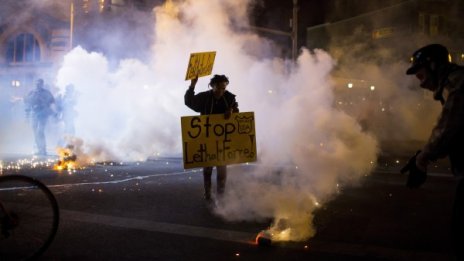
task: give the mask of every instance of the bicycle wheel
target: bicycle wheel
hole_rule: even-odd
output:
[[[57,202],[51,191],[42,183],[35,179],[26,176],[18,175],[9,175],[5,176],[0,176],[0,260],[24,260],[33,259],[41,255],[50,245],[57,231],[59,222],[59,210]]]

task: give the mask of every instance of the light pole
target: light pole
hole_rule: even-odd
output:
[[[291,32],[286,31],[282,31],[268,28],[252,26],[249,26],[249,28],[255,30],[263,32],[271,33],[272,34],[288,36],[291,38],[292,42],[292,58],[295,62],[297,57],[298,43],[298,0],[293,0],[293,8],[292,17],[290,21],[291,31]]]
[[[295,62],[297,57],[298,41],[298,0],[293,0],[293,6],[292,25],[292,30],[291,34],[292,42],[292,58]]]
[[[70,26],[69,43],[69,49],[71,50],[73,47],[73,43],[74,25],[74,1],[71,1],[70,6]]]

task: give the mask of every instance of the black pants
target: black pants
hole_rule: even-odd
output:
[[[455,197],[453,213],[452,227],[454,243],[454,247],[457,258],[458,261],[464,261],[464,178],[461,178],[457,186]]]
[[[217,194],[222,196],[223,192],[224,194],[227,175],[227,166],[216,166],[217,174]],[[204,183],[205,197],[208,198],[211,196],[211,179],[212,175],[213,167],[204,167],[203,170]]]

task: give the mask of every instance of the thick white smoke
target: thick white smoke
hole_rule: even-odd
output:
[[[346,38],[330,47],[330,53],[338,60],[344,61],[338,67],[337,76],[353,78],[345,80],[344,84],[338,87],[346,90],[338,93],[336,103],[345,102],[339,108],[343,109],[359,121],[364,121],[367,129],[377,137],[381,142],[395,144],[389,148],[382,148],[389,150],[389,153],[402,153],[404,149],[415,152],[419,147],[418,143],[423,142],[428,138],[432,127],[440,110],[440,104],[433,101],[430,92],[420,89],[416,77],[404,74],[409,65],[407,57],[398,58],[399,54],[413,52],[410,50],[390,49],[378,47],[370,51],[368,43],[355,32],[351,38]],[[346,82],[357,80],[351,90],[346,87]],[[416,141],[405,146],[404,141]],[[427,93],[431,97],[426,97]],[[360,83],[359,80],[365,81]]]
[[[217,212],[226,218],[234,220],[267,218],[272,217],[290,229],[285,239],[302,240],[315,234],[311,226],[313,210],[336,192],[339,185],[356,183],[360,177],[370,172],[377,155],[377,144],[374,138],[363,132],[356,121],[342,112],[333,108],[333,90],[329,75],[335,62],[326,52],[303,50],[295,64],[279,58],[257,59],[270,51],[268,42],[249,32],[240,31],[247,23],[249,0],[187,0],[183,1],[169,1],[163,6],[155,9],[155,41],[152,47],[152,63],[146,64],[136,60],[124,60],[114,69],[110,69],[108,61],[102,54],[88,52],[78,46],[67,55],[55,81],[61,88],[70,83],[74,84],[78,93],[76,136],[82,139],[89,155],[96,151],[101,160],[115,159],[134,160],[143,159],[155,155],[181,155],[180,116],[196,114],[184,107],[183,96],[189,83],[184,80],[189,54],[193,52],[217,51],[213,73],[226,74],[230,80],[229,90],[236,94],[241,111],[255,111],[259,165],[258,169],[239,178],[230,177],[226,195]],[[208,77],[199,79],[197,91],[207,90]]]
[[[344,113],[334,109],[332,103],[333,97],[331,83],[328,78],[332,64],[331,58],[324,52],[316,51],[314,55],[304,50],[291,74],[286,75],[265,63],[261,63],[258,67],[265,73],[256,73],[270,78],[271,82],[266,82],[266,86],[274,90],[270,98],[263,99],[263,106],[258,108],[257,120],[261,166],[252,176],[244,175],[236,179],[230,177],[232,185],[218,213],[230,219],[239,219],[275,217],[274,231],[277,239],[303,240],[313,235],[315,231],[310,225],[313,210],[330,198],[340,185],[357,183],[362,175],[368,174],[376,160],[377,148],[374,138],[362,132],[358,123]],[[280,231],[283,222],[288,230]],[[254,97],[267,97],[262,95]]]

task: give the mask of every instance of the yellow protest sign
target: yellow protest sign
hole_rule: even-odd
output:
[[[256,141],[254,121],[254,112],[244,112],[242,113],[234,113],[228,120],[224,119],[224,114],[218,114],[198,116],[191,116],[181,117],[181,122],[183,146],[183,154],[184,168],[186,169],[199,167],[218,166],[241,163],[252,162],[257,161],[256,150]]]
[[[214,63],[216,52],[215,51],[213,52],[208,52],[192,53],[190,56],[185,80],[189,80],[193,79],[198,76],[199,77],[205,76],[211,74]]]

